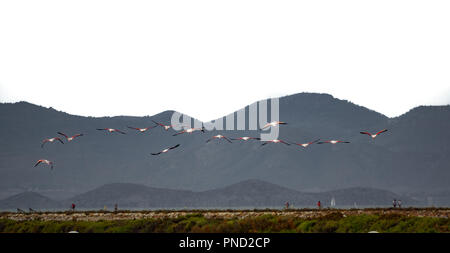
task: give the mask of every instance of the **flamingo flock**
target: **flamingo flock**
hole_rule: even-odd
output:
[[[306,148],[314,144],[330,144],[351,143],[348,141],[334,139],[330,140],[320,141],[322,139],[317,139],[313,141],[303,143],[291,142],[284,140],[277,139],[269,140],[262,140],[258,137],[253,137],[247,136],[232,138],[227,137],[221,134],[217,134],[206,140],[206,143],[210,142],[213,140],[223,140],[229,143],[234,143],[231,141],[242,141],[246,142],[252,140],[262,142],[261,147],[270,144],[283,144],[289,146],[293,144],[294,145]],[[166,125],[152,120],[155,125],[142,128],[127,126],[130,129],[135,130],[140,133],[144,133],[156,127],[160,126],[166,131],[173,127],[173,125]],[[191,134],[198,131],[205,133],[205,127],[199,128],[189,128],[175,133],[173,136],[184,134]],[[261,131],[269,128],[287,124],[286,122],[278,121],[274,121],[264,125],[260,130]],[[52,138],[48,138],[43,140],[41,145],[42,149],[46,143],[50,143],[59,142],[64,145],[63,140],[57,136]],[[64,137],[67,142],[73,141],[77,138],[84,136],[82,133],[76,134],[70,137],[62,132],[56,132],[60,135]],[[49,165],[52,170],[55,164],[51,161],[46,159],[40,159],[35,162],[34,168],[41,164]],[[381,134],[387,132],[387,128],[372,134],[366,131],[362,131],[359,133],[370,136],[372,140]],[[155,156],[169,152],[171,150],[178,148],[181,144],[177,144],[155,153],[149,153]],[[112,133],[127,134],[124,132],[114,128],[97,128],[98,131],[105,131],[110,134]]]

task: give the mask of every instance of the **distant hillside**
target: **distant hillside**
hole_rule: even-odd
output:
[[[78,195],[64,202],[68,204],[75,203],[81,208],[102,208],[106,206],[110,208],[117,204],[122,207],[132,208],[155,207],[163,208],[174,207],[184,207],[190,204],[189,200],[193,197],[194,193],[189,191],[153,188],[142,185],[122,183],[114,183],[105,185],[80,195]]]
[[[11,210],[16,211],[17,207],[25,211],[29,211],[29,207],[35,210],[53,210],[63,208],[60,202],[56,201],[44,196],[37,193],[31,192],[25,192],[9,197],[0,201],[0,210]]]
[[[280,98],[280,119],[289,123],[280,128],[280,138],[293,142],[305,142],[320,138],[349,140],[351,144],[333,145],[313,145],[307,148],[272,144],[262,147],[255,141],[230,143],[217,141],[205,142],[211,136],[220,133],[230,137],[249,136],[258,136],[260,131],[216,131],[186,135],[172,136],[174,130],[164,131],[160,126],[142,134],[126,126],[145,127],[154,125],[153,120],[169,124],[173,111],[166,111],[153,116],[141,117],[105,117],[99,118],[75,116],[49,108],[41,107],[24,102],[0,105],[0,184],[2,189],[29,189],[56,198],[66,198],[114,182],[137,184],[167,189],[179,189],[195,191],[205,191],[227,186],[248,179],[257,179],[299,191],[321,191],[357,187],[385,189],[396,192],[413,192],[450,191],[450,171],[450,131],[450,106],[425,106],[416,108],[399,117],[391,118],[344,100],[337,99],[327,94],[302,93]],[[56,136],[58,131],[69,134],[84,133],[81,137],[67,144],[53,143],[42,149],[40,145],[43,139]],[[55,161],[55,169],[51,171],[45,166],[33,167],[36,160],[42,158]],[[375,132],[384,128],[390,130],[374,140],[358,132],[363,131]],[[149,154],[176,144],[182,144],[179,148],[163,155],[153,156]],[[95,130],[106,127],[122,129],[127,135],[109,134]]]
[[[403,206],[407,206],[422,205],[423,202],[418,201],[406,196],[402,196],[386,190],[358,187],[342,189],[320,193],[316,194],[317,198],[324,199],[326,200],[326,205],[330,205],[331,199],[334,198],[336,205],[341,206],[354,206],[355,204],[360,207],[361,206],[377,206],[381,205],[386,206],[391,206],[394,199],[401,200]]]
[[[278,207],[283,205],[287,201],[303,206],[310,206],[314,204],[316,200],[308,193],[304,193],[284,187],[259,180],[247,180],[229,186],[217,189],[201,192],[197,194],[197,206],[214,207]]]
[[[335,198],[337,207],[353,207],[355,203],[360,207],[390,206],[393,199],[402,199],[404,206],[417,206],[423,204],[406,196],[401,196],[391,192],[377,189],[359,188],[354,188],[318,193],[301,192],[259,180],[246,180],[235,184],[217,189],[199,192],[156,188],[136,184],[118,183],[108,184],[66,200],[58,202],[38,194],[29,192],[22,193],[0,201],[0,210],[14,210],[18,208],[32,208],[36,210],[57,209],[69,209],[71,203],[75,203],[78,209],[101,209],[106,206],[111,211],[117,203],[120,209],[143,209],[150,208],[154,209],[175,208],[191,209],[196,208],[245,208],[249,209],[258,208],[282,208],[287,201],[293,207],[299,208],[310,207],[316,207],[316,202],[321,200],[323,207],[329,207],[331,198]]]

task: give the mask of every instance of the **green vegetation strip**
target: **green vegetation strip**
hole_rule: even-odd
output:
[[[247,233],[251,232],[282,233],[366,233],[370,231],[375,231],[389,233],[433,233],[440,232],[449,233],[449,219],[445,218],[423,217],[410,217],[398,214],[376,215],[366,214],[345,216],[337,212],[316,218],[300,218],[287,215],[283,216],[265,215],[253,217],[225,219],[221,218],[206,218],[200,213],[188,215],[176,218],[121,220],[79,221],[44,221],[38,220],[16,221],[8,219],[0,219],[0,232],[5,233],[66,233],[70,231],[77,231],[81,233],[150,233],[154,232],[201,233],[219,232],[230,233]]]

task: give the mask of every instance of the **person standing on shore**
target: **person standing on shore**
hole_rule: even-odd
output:
[[[321,204],[320,199],[317,203],[318,209],[321,209]]]
[[[399,208],[401,208],[401,200],[398,200],[397,203]]]
[[[395,198],[393,201],[393,207],[396,208],[397,204],[397,202]]]
[[[75,205],[73,202],[71,205],[72,213],[74,211],[76,206]]]

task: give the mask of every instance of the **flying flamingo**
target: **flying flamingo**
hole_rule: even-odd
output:
[[[65,134],[61,132],[56,132],[59,134],[65,137],[68,142],[69,142],[80,136],[83,136],[83,134],[77,134],[73,136],[69,137]]]
[[[105,128],[101,129],[97,129],[97,130],[104,131],[108,131],[109,133],[116,132],[123,134],[125,134],[125,133],[119,130],[111,128]]]
[[[263,146],[269,143],[282,143],[286,145],[290,145],[289,143],[282,140],[275,139],[273,140],[266,141],[260,146]]]
[[[239,140],[246,141],[254,139],[255,140],[260,140],[260,138],[254,137],[249,137],[245,136],[247,137],[232,138],[230,139],[233,140]]]
[[[166,153],[170,150],[177,148],[177,147],[181,145],[179,144],[176,145],[168,148],[167,148],[157,153],[150,153],[153,155],[158,155],[162,153]]]
[[[49,161],[50,160],[40,159],[42,160],[38,160],[36,164],[33,166],[35,167],[42,163],[44,163],[51,166],[51,169],[53,169],[53,162]]]
[[[318,139],[311,142],[305,143],[291,143],[293,144],[304,147],[305,148],[312,144],[313,144],[319,141],[321,139]]]
[[[154,128],[155,127],[157,126],[153,126],[145,128],[137,128],[128,126],[128,128],[136,130],[140,132],[141,133],[143,133],[150,129]]]
[[[65,143],[58,137],[53,137],[55,138],[44,139],[42,145],[41,143],[41,147],[42,149],[47,142],[48,142],[52,143],[57,140],[58,141],[62,143],[63,144]]]
[[[351,143],[347,141],[333,140],[327,140],[329,141],[319,142],[317,144],[331,143],[330,144],[345,143]]]
[[[230,143],[232,143],[228,138],[224,136],[219,134],[219,135],[214,136],[206,141],[207,142],[208,142],[214,139],[224,139]]]
[[[268,123],[261,128],[260,130],[262,130],[266,128],[279,125],[283,125],[287,124],[286,122],[278,121],[274,121],[269,123]]]
[[[191,128],[178,132],[172,135],[174,136],[185,133],[189,133],[190,134],[196,131],[200,131],[204,133],[205,131],[204,127],[200,128]]]
[[[389,130],[385,129],[383,130],[382,130],[376,133],[377,134],[372,134],[368,132],[360,132],[361,134],[365,134],[369,135],[372,139],[375,139],[378,135],[387,131]]]
[[[155,122],[157,121],[152,120],[154,123],[164,128],[164,130],[168,131],[169,129],[173,127],[173,125],[165,125],[161,123]]]

